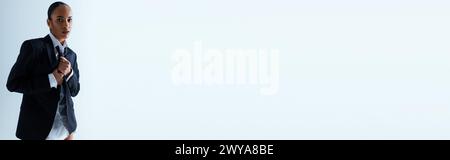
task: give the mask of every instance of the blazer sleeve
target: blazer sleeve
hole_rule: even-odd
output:
[[[77,95],[80,89],[79,77],[79,75],[80,77],[77,63],[77,59],[76,54],[74,54],[75,56],[73,63],[71,64],[72,66],[72,71],[74,72],[72,76],[67,82],[70,92],[71,96],[74,97]]]
[[[12,92],[16,92],[26,94],[36,94],[50,91],[51,89],[48,78],[48,74],[37,75],[33,75],[33,68],[35,68],[36,62],[36,54],[30,41],[26,41],[22,43],[19,55],[9,74],[7,82],[7,89]]]

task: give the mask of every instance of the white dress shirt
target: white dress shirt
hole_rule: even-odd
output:
[[[60,105],[58,105],[51,131],[50,132],[46,139],[49,140],[63,140],[70,134],[64,125],[62,117],[60,114]],[[52,41],[55,53],[56,58],[59,62],[58,57],[58,53],[56,50],[56,46],[58,46],[60,50],[60,54],[64,52],[64,48],[67,47],[67,39],[62,45],[51,32],[49,35]],[[54,73],[49,73],[48,76],[51,88],[57,88],[57,83],[56,79],[53,74]],[[67,82],[73,75],[73,72],[71,72],[69,76],[66,79]]]

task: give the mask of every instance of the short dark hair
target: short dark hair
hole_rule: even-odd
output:
[[[51,16],[54,10],[58,7],[62,5],[70,6],[65,3],[60,1],[58,1],[53,3],[49,6],[47,14],[48,15],[48,19],[51,19]]]

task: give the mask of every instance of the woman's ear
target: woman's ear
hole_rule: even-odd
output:
[[[51,23],[50,19],[47,19],[47,24],[49,28],[51,28],[50,24],[51,26],[50,22]]]

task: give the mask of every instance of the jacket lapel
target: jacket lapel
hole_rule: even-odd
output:
[[[54,48],[53,49],[53,44],[49,35],[45,36],[47,37],[44,37],[47,53],[49,59],[50,65],[52,69],[56,68],[58,63],[56,62],[58,62],[56,58],[56,54]]]

